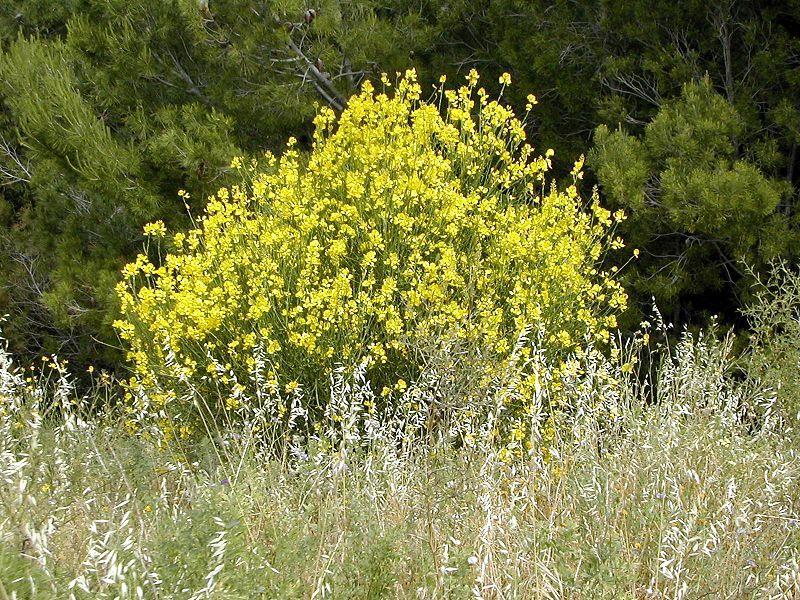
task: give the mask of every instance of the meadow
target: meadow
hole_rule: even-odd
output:
[[[113,371],[82,366],[80,373],[54,353],[21,365],[0,336],[0,599],[255,598],[751,598],[800,598],[800,277],[793,263],[776,259],[741,276],[750,285],[735,328],[712,319],[676,331],[655,305],[640,323],[620,327],[618,319],[631,319],[626,275],[643,255],[619,234],[632,211],[606,208],[597,188],[585,194],[583,155],[567,174],[552,174],[554,150],[533,148],[526,130],[537,99],[530,93],[521,117],[503,101],[512,76],[503,72],[496,96],[487,92],[474,68],[453,88],[442,75],[428,97],[414,69],[361,86],[339,109],[320,107],[305,146],[291,136],[280,152],[231,159],[231,182],[205,198],[202,213],[191,214],[191,192],[178,190],[192,227],[171,228],[161,219],[143,225],[143,248],[114,278],[113,324],[122,357]],[[662,135],[673,127],[669,114],[647,131]],[[766,184],[761,204],[777,203],[781,194]],[[685,88],[685,103],[704,93],[702,86]]]
[[[489,439],[487,422],[469,423],[473,442],[463,444],[465,420],[446,407],[458,405],[463,374],[457,361],[433,365],[411,387],[422,408],[376,416],[367,409],[376,396],[362,374],[340,372],[331,379],[331,406],[308,439],[289,428],[264,441],[269,424],[264,411],[250,410],[234,430],[217,423],[197,443],[165,443],[158,429],[127,431],[132,415],[114,406],[100,380],[92,396],[76,396],[66,367],[54,362],[37,377],[17,368],[5,350],[0,355],[0,393],[5,401],[0,426],[0,537],[0,598],[796,598],[800,587],[800,460],[792,404],[782,397],[777,360],[760,377],[744,375],[742,353],[733,354],[733,337],[685,334],[674,348],[626,345],[627,351],[651,359],[645,373],[595,355],[563,388],[576,418],[552,440],[536,437],[523,460],[505,460]],[[597,381],[615,379],[613,407],[597,410]],[[752,367],[769,351],[762,347],[746,361]]]

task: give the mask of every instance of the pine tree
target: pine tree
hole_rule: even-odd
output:
[[[665,103],[640,137],[632,136],[621,127],[614,131],[600,125],[595,135],[595,148],[589,156],[605,195],[613,204],[624,208],[629,216],[624,228],[627,242],[641,251],[637,267],[632,271],[629,281],[640,297],[647,299],[655,296],[662,310],[671,310],[677,319],[679,308],[686,312],[694,308],[690,302],[715,293],[714,309],[725,308],[720,299],[744,293],[751,280],[745,275],[749,267],[759,269],[778,256],[797,252],[798,235],[792,219],[781,210],[782,201],[790,197],[793,188],[784,180],[767,176],[753,159],[742,153],[737,142],[744,133],[744,121],[735,107],[714,91],[708,79],[685,85],[680,99]]]

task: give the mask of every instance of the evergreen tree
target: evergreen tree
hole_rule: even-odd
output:
[[[630,273],[629,282],[641,298],[657,297],[661,309],[672,311],[677,320],[679,308],[685,312],[702,306],[692,306],[691,302],[715,292],[714,308],[723,308],[720,299],[741,293],[749,280],[744,275],[747,265],[759,268],[775,257],[796,252],[797,236],[793,217],[787,214],[784,202],[793,192],[786,180],[768,177],[751,158],[740,153],[737,141],[744,134],[744,121],[734,106],[713,90],[708,80],[685,85],[680,99],[665,103],[640,138],[632,136],[622,128],[613,131],[601,125],[595,135],[595,148],[589,156],[608,201],[624,208],[629,217],[624,227],[628,244],[641,249],[638,266]]]

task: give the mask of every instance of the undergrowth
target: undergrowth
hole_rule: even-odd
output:
[[[142,414],[137,432],[125,431],[131,415],[97,406],[75,396],[66,370],[56,364],[56,376],[43,381],[15,368],[8,353],[0,351],[0,540],[0,598],[796,598],[800,587],[800,459],[793,429],[774,390],[752,378],[744,378],[731,353],[732,340],[686,334],[648,378],[630,369],[629,354],[649,350],[623,344],[620,361],[590,354],[562,383],[562,395],[572,404],[573,420],[548,439],[534,436],[524,459],[509,461],[491,442],[491,410],[464,432],[464,416],[448,417],[448,398],[461,385],[456,364],[431,364],[413,386],[419,402],[389,415],[368,410],[374,395],[363,372],[338,372],[331,378],[331,406],[308,435],[308,428],[269,433],[269,410],[251,410],[235,429],[210,423],[206,439],[183,447],[165,442]],[[613,406],[595,410],[596,381],[618,380]]]

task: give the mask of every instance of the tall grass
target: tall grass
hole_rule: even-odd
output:
[[[263,444],[270,411],[252,411],[236,431],[210,425],[208,440],[183,447],[163,443],[156,430],[125,433],[129,417],[109,409],[88,417],[63,368],[50,380],[27,381],[5,351],[0,352],[0,598],[28,598],[796,598],[800,592],[800,456],[775,392],[752,378],[741,377],[731,354],[732,340],[686,335],[648,379],[638,378],[619,365],[592,354],[563,389],[574,413],[573,428],[560,428],[556,439],[535,439],[525,461],[507,462],[487,439],[490,423],[476,423],[471,437],[460,431],[457,444],[446,415],[447,398],[464,385],[455,365],[432,365],[416,385],[417,405],[381,418],[365,409],[373,392],[361,373],[340,373],[331,380],[332,405],[311,436],[288,432],[282,443]],[[610,376],[620,381],[612,410],[596,411],[597,382]]]

